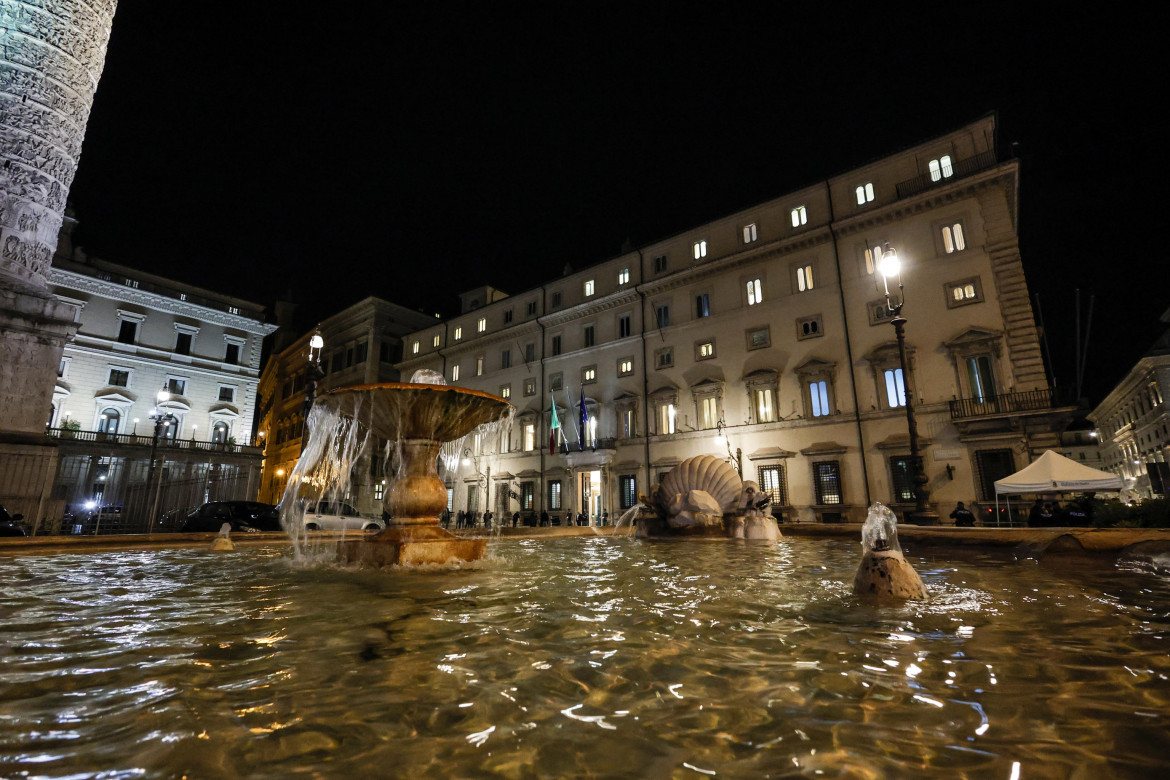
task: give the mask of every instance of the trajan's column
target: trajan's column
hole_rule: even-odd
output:
[[[44,435],[56,374],[66,340],[75,332],[71,310],[55,301],[49,293],[48,275],[96,88],[102,71],[117,0],[0,0],[0,505],[39,520],[47,510],[57,460],[54,442]]]

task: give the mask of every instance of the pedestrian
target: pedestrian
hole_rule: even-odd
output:
[[[1030,527],[1039,527],[1041,523],[1041,515],[1043,508],[1043,503],[1041,498],[1036,498],[1029,512],[1027,524]]]
[[[587,518],[583,512],[578,512],[577,517],[577,526],[583,526],[587,524]]]
[[[550,525],[550,518],[547,512],[542,510],[540,514],[540,518],[539,525],[542,527]]]
[[[512,517],[512,527],[515,528],[517,527],[520,519],[520,512],[515,512]]]
[[[1082,506],[1079,501],[1074,500],[1070,504],[1067,510],[1066,524],[1070,526],[1089,526],[1089,521],[1088,514]]]
[[[955,510],[948,516],[955,521],[955,526],[960,527],[973,527],[975,523],[975,517],[973,513],[965,507],[963,501],[958,501]]]
[[[492,516],[492,511],[488,510],[484,512],[483,519],[484,524],[485,528],[490,528],[493,515]]]
[[[1042,508],[1040,514],[1040,525],[1043,527],[1052,527],[1055,523],[1055,517],[1052,505],[1051,503],[1045,503]]]
[[[458,510],[456,517],[456,529],[460,529],[464,527],[465,521],[465,514],[463,510]]]
[[[608,511],[603,511],[601,521],[601,526],[605,526],[609,525],[609,515]]]

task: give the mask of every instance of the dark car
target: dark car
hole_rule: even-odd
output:
[[[259,502],[239,501],[208,502],[190,513],[182,528],[182,532],[218,532],[224,523],[230,523],[232,532],[282,532],[278,509],[273,505]]]

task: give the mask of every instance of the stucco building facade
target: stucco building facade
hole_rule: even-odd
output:
[[[998,154],[994,115],[845,173],[564,276],[538,288],[505,297],[490,288],[465,294],[462,314],[404,337],[403,376],[423,367],[441,372],[449,382],[506,396],[517,409],[517,419],[494,440],[467,442],[478,454],[467,467],[447,473],[452,509],[491,507],[498,515],[578,512],[615,517],[686,456],[708,453],[728,458],[772,495],[776,512],[794,520],[861,520],[869,503],[880,500],[904,512],[913,504],[904,398],[908,392],[916,408],[932,502],[947,514],[955,501],[991,500],[991,484],[1055,445],[1073,410],[1055,403],[1043,362],[1017,238],[1018,163]],[[887,245],[902,258],[909,374],[902,374],[878,264]],[[550,402],[568,439],[549,454]],[[582,448],[577,423],[582,394],[587,412]]]

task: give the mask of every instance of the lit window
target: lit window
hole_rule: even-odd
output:
[[[384,483],[380,481],[374,485],[374,500],[378,501],[382,500],[384,493],[385,487]]]
[[[414,341],[412,347],[412,354],[418,354],[420,350],[420,341]]]
[[[953,169],[951,159],[948,154],[936,159],[929,161],[929,168],[931,180],[937,182],[944,178],[950,178],[953,174]]]
[[[747,282],[747,288],[748,306],[762,302],[763,298],[762,293],[762,283],[761,279],[757,278]]]
[[[702,360],[714,357],[715,353],[714,342],[703,342],[697,345],[697,359]]]
[[[705,429],[715,428],[719,420],[717,398],[713,396],[709,396],[701,399],[700,406],[700,426]]]
[[[906,396],[903,375],[901,368],[887,369],[883,372],[886,390],[887,408],[906,407]]]
[[[505,385],[500,387],[500,397],[507,399],[511,397],[511,389],[510,385]]]
[[[534,423],[528,423],[523,426],[523,447],[525,451],[533,451],[535,448],[535,444],[536,436]]]
[[[867,248],[864,253],[866,273],[869,275],[873,275],[875,271],[879,266],[883,255],[881,247],[876,247]]]
[[[462,327],[456,327],[454,333],[454,340],[460,340],[462,336]]]
[[[582,383],[591,383],[596,381],[596,368],[591,366],[583,369],[582,372]]]
[[[457,364],[452,367],[452,381],[458,381],[460,376],[460,366]]]
[[[799,291],[805,291],[813,289],[814,285],[813,276],[813,267],[809,265],[797,267],[797,285]]]
[[[857,205],[863,205],[874,200],[874,192],[873,183],[869,182],[864,185],[859,185],[856,189]]]
[[[672,434],[676,432],[676,410],[673,403],[663,403],[658,406],[658,434]]]
[[[632,359],[626,358],[619,361],[618,372],[619,376],[625,376],[633,373],[633,363]]]
[[[775,421],[774,401],[774,391],[770,388],[762,388],[755,391],[755,401],[757,416],[757,422],[763,423]]]
[[[967,284],[965,285],[957,285],[952,288],[952,294],[955,301],[960,302],[966,300],[973,299],[977,296],[974,284]]]
[[[619,272],[618,277],[618,284],[624,284],[628,283],[630,279],[630,275],[629,268],[624,268]]]
[[[791,215],[792,227],[798,227],[807,223],[807,211],[806,207],[802,205],[792,209]]]
[[[536,390],[536,380],[533,378],[527,378],[524,383],[524,396],[531,396],[535,394]]]
[[[827,392],[827,382],[824,380],[810,382],[809,387],[811,403],[812,417],[819,417],[830,414],[830,410]]]
[[[595,294],[595,280],[589,280],[584,283],[584,295],[587,297],[591,296]]]
[[[838,461],[827,461],[813,464],[813,476],[815,488],[816,499],[817,505],[836,505],[842,503],[840,465]]]
[[[440,334],[434,334],[432,341],[432,346],[436,348],[440,345]]]
[[[942,235],[945,252],[951,253],[965,250],[965,241],[962,222],[956,222],[942,227]]]
[[[483,356],[476,356],[476,376],[482,376],[484,371],[484,360]]]
[[[757,224],[752,223],[743,227],[743,241],[745,244],[755,242],[758,237]]]
[[[482,333],[486,331],[486,318],[480,318],[477,323],[477,332]]]

